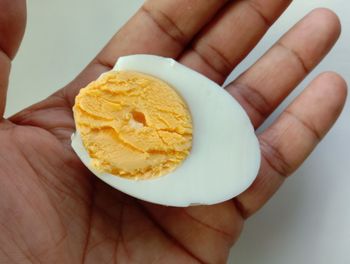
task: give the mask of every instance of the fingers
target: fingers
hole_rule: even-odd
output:
[[[25,27],[26,15],[26,4],[25,0],[0,0],[0,117],[3,117],[6,101],[7,90],[11,64],[11,59],[13,59],[19,47],[24,31]]]
[[[292,173],[299,167],[325,135],[334,123],[339,115],[344,105],[347,93],[345,81],[341,77],[334,73],[324,73],[314,80],[309,86],[281,115],[275,123],[264,132],[260,137],[260,142],[262,154],[262,165],[258,177],[252,186],[242,194],[236,198],[236,203],[240,207],[242,214],[246,217],[250,215],[260,208],[272,195],[283,182],[286,177]]]
[[[118,57],[130,54],[141,54],[139,53],[153,54],[168,57],[176,57],[181,53],[183,48],[192,38],[216,13],[225,3],[228,0],[209,0],[204,2],[199,0],[181,0],[177,1],[169,0],[151,0],[146,2],[142,7],[129,21],[112,39],[82,74],[74,81],[66,91],[67,98],[72,105],[74,98],[81,87],[85,86],[89,82],[93,80],[104,71],[108,70],[113,67]]]
[[[18,49],[24,33],[26,20],[26,0],[0,0],[0,47],[12,60],[15,55]]]
[[[316,9],[308,15],[295,26],[284,36],[254,65],[236,80],[227,87],[228,91],[241,103],[249,115],[255,127],[258,127],[272,112],[281,102],[306,76],[321,60],[329,51],[335,43],[340,33],[340,24],[336,15],[331,11],[324,9]]]
[[[207,76],[211,79],[221,84],[232,70],[253,48],[277,18],[278,18],[291,2],[290,0],[283,1],[269,0],[242,0],[240,1],[234,1],[225,8],[217,18],[207,26],[203,33],[199,36],[190,49],[185,52],[180,59],[182,63],[198,71]]]
[[[207,1],[204,5],[202,1],[194,0],[182,0],[178,1],[164,0],[151,0],[146,2],[136,14],[112,39],[98,56],[98,60],[112,67],[119,56],[128,54],[147,53],[172,57],[176,56],[181,52],[183,48],[192,38],[212,17],[222,6],[227,0],[213,0]]]

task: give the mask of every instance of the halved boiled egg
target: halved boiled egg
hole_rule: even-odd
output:
[[[246,113],[236,100],[221,87],[204,76],[178,63],[172,59],[151,55],[133,55],[119,58],[113,70],[103,74],[98,79],[82,89],[77,97],[73,110],[77,130],[72,136],[72,147],[85,165],[100,179],[111,186],[134,197],[150,202],[170,206],[209,205],[225,201],[236,196],[249,187],[257,175],[260,164],[260,153],[258,141],[251,123]]]

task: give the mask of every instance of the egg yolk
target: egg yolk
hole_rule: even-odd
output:
[[[131,179],[147,179],[162,176],[172,171],[183,162],[190,152],[192,141],[192,120],[187,106],[180,96],[166,83],[151,76],[135,72],[123,71],[113,71],[104,74],[100,78],[81,90],[75,101],[73,109],[76,127],[81,137],[83,144],[92,160],[92,165],[96,170]]]

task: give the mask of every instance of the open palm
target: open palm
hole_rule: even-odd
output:
[[[262,165],[257,179],[249,189],[231,201],[217,205],[182,208],[164,207],[143,202],[123,194],[101,182],[85,168],[70,147],[70,136],[75,129],[71,108],[79,89],[112,67],[118,57],[127,54],[146,53],[172,57],[221,84],[232,70],[250,51],[291,1],[259,0],[228,1],[209,0],[204,4],[196,0],[149,0],[137,13],[113,38],[101,52],[73,82],[45,100],[7,119],[2,120],[0,126],[0,263],[201,263],[225,263],[230,247],[239,236],[245,219],[258,210],[273,194],[283,182],[286,177],[299,167],[335,121],[343,106],[346,95],[346,84],[336,73],[324,73],[313,81],[307,88],[282,114],[271,126],[259,135],[262,153]],[[340,27],[337,17],[329,10],[319,9],[308,15],[274,45],[261,59],[226,88],[244,107],[257,129],[260,125],[333,46],[340,32]],[[5,106],[7,83],[11,61],[15,54],[24,30],[25,18],[25,0],[0,0],[0,85],[1,115]]]

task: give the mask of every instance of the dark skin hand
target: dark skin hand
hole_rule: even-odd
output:
[[[322,73],[289,105],[272,125],[258,135],[261,144],[262,160],[260,172],[254,184],[246,191],[232,200],[217,205],[182,208],[164,207],[140,201],[123,194],[101,182],[85,168],[70,147],[70,136],[75,129],[71,108],[78,90],[112,67],[118,57],[126,54],[145,53],[172,57],[221,84],[238,63],[249,53],[270,26],[281,14],[291,1],[259,0],[226,1],[222,0],[208,0],[205,5],[199,0],[149,0],[128,22],[74,81],[48,98],[7,119],[3,118],[0,125],[0,263],[225,263],[230,249],[239,236],[245,220],[265,204],[289,175],[299,167],[334,123],[341,111],[346,97],[346,85],[342,78],[334,73]],[[226,88],[242,104],[257,129],[283,100],[327,54],[338,38],[340,31],[340,24],[335,14],[328,10],[318,9],[308,15],[288,32],[260,59]],[[4,112],[8,79],[11,62],[19,46],[25,27],[25,0],[0,0],[0,115]]]

